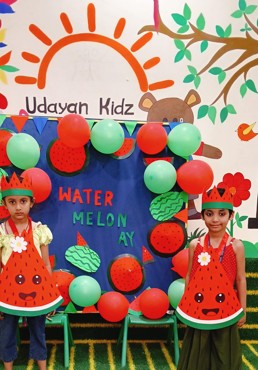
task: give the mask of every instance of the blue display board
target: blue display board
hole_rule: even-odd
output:
[[[144,158],[149,157],[139,150],[137,144],[128,159],[117,159],[99,152],[88,142],[87,147],[87,165],[80,173],[71,176],[57,173],[52,167],[47,154],[51,144],[58,137],[57,132],[58,120],[45,117],[34,117],[27,120],[20,132],[28,134],[35,138],[40,147],[40,158],[36,167],[40,168],[48,174],[52,183],[52,190],[50,196],[43,202],[34,205],[31,214],[33,220],[47,224],[52,231],[54,238],[50,246],[50,254],[55,256],[56,260],[55,269],[68,269],[77,276],[84,275],[90,275],[98,281],[103,291],[109,291],[115,288],[109,275],[109,268],[113,261],[121,258],[124,254],[128,254],[137,260],[142,268],[143,274],[143,280],[139,287],[133,291],[123,292],[132,297],[148,287],[157,287],[166,291],[173,280],[179,276],[171,270],[171,255],[162,255],[156,252],[149,244],[149,235],[154,227],[162,223],[153,218],[150,209],[151,202],[159,195],[150,192],[144,182],[144,172],[146,168]],[[87,258],[89,262],[94,264],[94,255],[99,257],[100,265],[96,267],[94,272],[87,272],[77,266],[64,256],[69,247],[78,245],[78,235],[86,241],[88,246],[93,252],[93,256]],[[176,169],[186,161],[182,158],[175,156],[166,148],[158,157],[173,158],[173,164]],[[18,133],[12,117],[6,117],[0,129]],[[124,123],[120,122],[126,138],[135,138],[142,124],[136,124],[133,133],[129,133]],[[20,173],[24,171],[12,165],[4,168],[9,175],[14,171]],[[176,184],[172,191],[181,192],[180,188]],[[143,256],[145,252],[149,255],[146,261]],[[170,128],[167,124],[164,128],[169,132]],[[170,221],[181,222],[172,217]],[[64,155],[63,161],[70,161]],[[135,272],[129,271],[132,277]],[[123,266],[120,266],[120,274]],[[186,224],[182,223],[183,229]],[[186,206],[184,202],[182,209]]]

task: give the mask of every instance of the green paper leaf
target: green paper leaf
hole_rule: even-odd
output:
[[[207,114],[209,109],[208,105],[203,105],[199,107],[197,117],[198,119],[201,118],[205,117]]]
[[[231,23],[225,30],[224,37],[228,38],[229,37],[230,37],[232,30],[232,28]]]
[[[243,12],[240,10],[238,10],[234,12],[230,15],[234,18],[241,18],[243,16]]]
[[[176,39],[175,38],[174,43],[177,48],[177,49],[181,50],[184,50],[185,49],[185,45],[183,41],[178,39]]]
[[[178,13],[173,13],[172,16],[173,20],[179,25],[181,26],[185,26],[187,23],[187,22],[186,18],[182,15]]]
[[[187,67],[190,73],[194,75],[197,75],[197,70],[194,66],[188,65]]]
[[[242,97],[242,99],[245,95],[247,91],[247,87],[245,82],[244,84],[241,85],[240,89],[240,93]]]
[[[183,14],[186,20],[190,20],[191,18],[191,10],[187,4],[184,5]]]
[[[246,9],[246,1],[244,0],[239,0],[238,6],[239,4],[239,9],[243,11]]]
[[[185,50],[185,57],[189,60],[191,61],[191,54],[190,50],[186,49]]]
[[[247,88],[253,92],[257,93],[257,90],[255,84],[253,80],[250,79],[246,81],[246,84]]]
[[[175,64],[176,63],[180,61],[184,58],[185,55],[184,50],[180,50],[176,55],[174,59]]]
[[[209,72],[210,74],[214,75],[218,75],[223,71],[222,68],[218,67],[214,67],[210,69]]]
[[[228,111],[227,107],[225,107],[221,110],[220,115],[220,119],[222,123],[227,119],[228,115]]]
[[[231,104],[227,105],[227,107],[228,113],[232,114],[236,114],[236,111],[233,105]]]
[[[218,81],[220,85],[224,80],[226,78],[226,74],[223,70],[218,76]]]
[[[208,110],[208,116],[214,125],[216,118],[217,112],[216,107],[212,106],[210,106]]]
[[[19,69],[13,66],[7,65],[2,65],[4,66],[0,66],[0,69],[5,71],[8,72],[14,72],[19,71]]]
[[[196,24],[198,29],[202,31],[205,27],[205,19],[202,13],[201,13],[197,19]]]
[[[180,34],[186,33],[189,29],[190,28],[188,24],[186,24],[186,25],[179,28],[177,32]]]
[[[202,54],[208,47],[208,42],[209,41],[205,40],[203,41],[202,41],[200,45],[200,50]]]
[[[255,12],[257,8],[257,6],[255,5],[251,5],[247,6],[245,10],[245,14],[248,14],[249,15]]]
[[[216,32],[218,36],[222,38],[225,37],[225,33],[222,27],[218,25],[216,27]]]
[[[189,74],[184,78],[183,82],[186,83],[190,83],[194,81],[195,76],[191,74]]]
[[[194,85],[197,90],[201,82],[201,80],[200,76],[197,75],[194,80]]]

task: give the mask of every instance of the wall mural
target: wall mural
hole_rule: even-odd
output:
[[[71,4],[65,0],[54,4],[49,0],[41,4],[28,0],[26,7],[18,0],[0,2],[0,166],[5,173],[40,170],[41,187],[38,196],[47,197],[36,204],[33,216],[49,225],[55,237],[51,249],[55,270],[68,269],[75,277],[84,274],[95,277],[104,291],[113,289],[133,297],[149,286],[166,290],[173,280],[186,275],[187,257],[183,248],[193,239],[205,233],[200,223],[200,201],[201,187],[214,185],[229,186],[234,197],[235,216],[230,225],[230,234],[243,239],[247,257],[258,257],[257,227],[258,221],[256,161],[257,151],[256,113],[253,107],[257,105],[257,6],[246,0],[235,1],[226,6],[221,0],[221,7],[210,0],[202,5],[192,1],[182,4],[169,4],[165,1],[159,1],[159,7],[153,8],[153,0],[133,1],[129,7],[119,1],[84,1]],[[90,133],[89,142],[83,142],[83,135],[72,136],[69,131],[60,129],[62,119],[70,115],[79,115],[86,118]],[[165,174],[168,166],[173,166],[175,171],[170,188],[161,190],[164,179],[153,181],[151,170],[158,175],[160,158]],[[18,154],[29,135],[40,148],[39,159],[33,162],[33,152],[24,157]],[[108,139],[116,122],[123,132],[123,140],[118,150],[110,151]],[[169,140],[172,136],[177,137],[180,148],[179,153]],[[153,129],[150,136],[140,135],[144,126]],[[190,139],[187,143],[181,141],[183,127]],[[0,207],[1,220],[7,216],[4,209]],[[151,122],[159,122],[154,129]]]

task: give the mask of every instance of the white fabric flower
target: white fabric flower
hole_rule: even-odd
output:
[[[210,263],[211,257],[209,253],[207,252],[203,252],[199,254],[198,257],[198,262],[199,262],[201,266],[206,266]]]
[[[20,252],[27,250],[27,247],[26,247],[28,243],[25,241],[23,237],[17,236],[11,240],[11,248],[13,249],[13,253],[14,252],[22,253]]]

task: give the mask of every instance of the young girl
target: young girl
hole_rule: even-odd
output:
[[[41,273],[36,273],[37,266],[32,262],[26,262],[26,266],[16,266],[13,270],[11,264],[18,257],[21,265],[24,261],[23,256],[27,253],[35,253],[40,256],[47,271],[46,273],[51,280],[51,268],[49,258],[48,245],[52,240],[52,234],[49,228],[39,222],[34,222],[29,218],[29,213],[34,203],[31,181],[27,178],[20,178],[14,173],[11,178],[6,177],[2,177],[1,181],[2,203],[8,210],[10,214],[10,218],[0,225],[0,266],[2,266],[0,277],[0,311],[2,311],[0,323],[0,358],[3,361],[5,370],[11,370],[13,367],[13,362],[17,356],[17,350],[16,337],[19,318],[20,314],[26,315],[30,333],[30,357],[36,360],[40,370],[46,370],[46,364],[47,352],[45,340],[45,329],[46,309],[34,307],[37,289],[41,284],[43,279]],[[4,292],[8,293],[8,278],[12,284],[16,283],[15,290],[23,289],[23,293],[19,293],[20,301],[24,301],[24,305],[18,307],[16,312],[15,307],[7,304],[2,297]],[[57,288],[53,285],[53,293],[56,293],[55,301],[48,310],[50,311],[59,306],[62,300],[59,293],[54,292]],[[30,290],[26,290],[26,280],[29,270],[34,270],[30,284]],[[31,259],[31,254],[24,258]],[[27,271],[23,271],[24,267]],[[13,274],[8,272],[13,271]]]
[[[196,328],[196,325],[187,327],[179,360],[178,370],[240,370],[242,367],[242,361],[240,339],[238,329],[244,325],[246,318],[245,312],[246,308],[246,288],[245,265],[244,247],[242,241],[231,238],[226,231],[228,222],[234,217],[232,197],[228,190],[214,188],[203,195],[202,208],[202,217],[209,232],[203,237],[197,240],[193,240],[189,246],[189,260],[188,271],[185,283],[185,292],[188,286],[196,272],[200,268],[201,262],[201,256],[217,256],[213,260],[215,264],[219,262],[225,271],[230,283],[236,288],[238,299],[242,308],[240,307],[241,312],[238,317],[242,317],[234,324],[222,325],[222,328],[210,330],[203,330]],[[203,286],[198,286],[199,297],[194,297],[196,302],[200,302],[204,299],[201,292],[205,293],[207,288],[211,291],[219,284],[213,275],[209,280],[204,278],[202,282]],[[215,315],[215,310],[211,310],[210,315]],[[207,266],[210,262],[209,257],[206,263]],[[221,303],[224,298],[221,294]],[[212,316],[206,318],[208,321]],[[180,312],[180,302],[178,311]],[[185,293],[186,300],[187,294]]]

